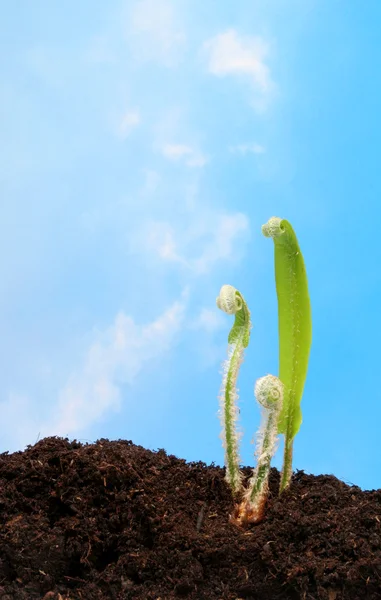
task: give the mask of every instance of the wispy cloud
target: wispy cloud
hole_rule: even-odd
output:
[[[222,313],[214,303],[213,308],[202,307],[196,317],[189,320],[188,329],[195,332],[197,340],[202,339],[202,343],[197,344],[197,353],[200,366],[206,369],[210,368],[218,363],[221,363],[221,345],[216,342],[216,333],[222,330],[226,330],[227,323]]]
[[[132,318],[122,312],[118,314],[113,325],[97,335],[98,339],[89,349],[82,369],[72,374],[67,384],[60,394],[56,420],[50,427],[50,431],[56,431],[62,434],[77,432],[97,421],[106,411],[119,409],[121,401],[120,387],[125,384],[132,384],[139,373],[148,361],[167,352],[174,342],[184,317],[185,305],[183,300],[176,302],[154,321],[144,326],[137,325]]]
[[[186,41],[186,36],[184,31],[179,22],[178,16],[175,10],[175,4],[170,0],[137,0],[129,12],[128,19],[128,26],[129,40],[132,45],[135,55],[138,60],[152,60],[163,64],[168,67],[176,65],[179,61]]]
[[[215,308],[213,309],[202,307],[199,312],[199,313],[190,323],[190,328],[193,329],[205,331],[208,333],[213,333],[225,327],[226,321],[223,316],[221,312]]]
[[[161,150],[163,155],[167,158],[174,161],[183,161],[187,166],[192,167],[202,167],[206,165],[208,161],[208,157],[190,146],[181,144],[164,144]]]
[[[84,52],[84,60],[89,63],[94,64],[105,65],[113,63],[116,61],[116,54],[111,45],[110,40],[108,35],[103,34],[93,36],[89,42],[87,47]]]
[[[34,444],[37,440],[39,432],[39,420],[37,414],[37,407],[27,395],[23,395],[12,391],[4,401],[0,402],[0,408],[2,416],[1,423],[1,432],[3,447],[11,451],[22,448],[28,444]]]
[[[173,224],[169,221],[150,221],[145,223],[140,230],[130,237],[130,243],[133,251],[147,256],[147,261],[155,261],[160,260],[175,263],[190,271],[195,275],[203,275],[210,272],[217,263],[234,260],[238,256],[243,243],[247,240],[249,229],[249,220],[243,213],[228,214],[212,210],[204,212],[200,207],[197,211],[189,213],[185,222]]]
[[[158,172],[152,169],[143,169],[142,171],[144,178],[144,184],[142,190],[142,196],[150,196],[155,193],[159,184],[160,180],[160,176]]]
[[[229,151],[232,153],[237,154],[244,155],[252,153],[257,155],[264,154],[266,151],[265,147],[257,143],[245,143],[241,144],[230,146]]]
[[[174,227],[169,222],[163,221],[149,221],[142,226],[142,230],[135,239],[139,243],[134,245],[136,250],[147,253],[152,257],[158,258],[166,261],[179,263],[184,266],[188,265],[186,259],[178,253],[179,250]],[[144,246],[141,245],[141,240],[144,240]]]
[[[126,139],[135,128],[140,124],[141,120],[140,112],[137,110],[128,110],[122,117],[119,124],[118,131],[119,134],[122,139]]]
[[[269,52],[268,44],[260,37],[248,36],[240,36],[235,30],[231,29],[212,38],[204,43],[204,49],[207,53],[208,65],[208,69],[211,74],[221,77],[226,76],[237,76],[246,77],[253,85],[256,91],[257,97],[254,102],[258,107],[264,108],[273,93],[274,85],[269,68],[265,61]]]
[[[214,215],[214,222],[210,230],[210,235],[207,243],[206,242],[203,250],[198,258],[191,260],[191,267],[198,273],[207,273],[216,263],[226,261],[232,260],[239,255],[240,238],[245,242],[249,231],[249,220],[243,213],[227,214],[222,213]]]
[[[145,325],[138,325],[133,318],[120,311],[113,324],[106,329],[95,333],[95,339],[87,351],[82,367],[72,373],[63,389],[59,393],[58,402],[53,419],[42,426],[42,435],[63,435],[76,433],[88,428],[111,410],[119,411],[122,400],[121,387],[128,385],[132,385],[139,374],[149,361],[170,351],[175,343],[184,318],[188,293],[185,289],[180,300],[176,301],[155,320]]]
[[[49,414],[37,414],[34,400],[26,395],[11,392],[6,400],[0,403],[1,412],[3,416],[1,430],[2,439],[10,446],[20,448],[30,443],[35,443],[37,436],[42,437],[50,435],[76,435],[90,428],[107,413],[120,411],[122,400],[122,388],[133,385],[139,374],[152,359],[165,356],[174,347],[184,320],[189,290],[185,288],[180,299],[176,301],[152,322],[145,325],[138,325],[133,318],[121,312],[116,316],[113,324],[104,330],[96,330],[93,335],[93,340],[84,357],[82,366],[74,369],[63,388],[57,391],[57,401],[53,404],[49,401]]]

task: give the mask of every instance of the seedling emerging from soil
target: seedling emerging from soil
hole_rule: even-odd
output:
[[[274,240],[275,262],[275,275],[278,304],[279,358],[279,377],[284,386],[283,404],[278,421],[278,432],[284,434],[285,440],[283,466],[281,475],[280,492],[287,488],[291,481],[292,471],[293,440],[301,425],[302,417],[300,405],[307,373],[312,334],[311,312],[307,278],[304,260],[294,231],[290,223],[286,220],[273,216],[262,228],[262,232],[266,237],[270,237]]]
[[[257,380],[255,387],[255,395],[258,402],[262,407],[262,422],[257,437],[257,447],[256,451],[257,465],[253,472],[253,476],[249,481],[248,488],[244,494],[243,501],[236,508],[230,520],[236,524],[241,525],[258,522],[263,519],[269,489],[268,482],[271,459],[275,453],[277,446],[277,435],[279,414],[282,406],[284,386],[277,376],[268,375]]]
[[[223,379],[220,397],[220,412],[222,427],[221,437],[225,451],[226,479],[232,489],[233,495],[237,495],[242,487],[242,475],[239,468],[240,461],[239,456],[239,435],[236,430],[236,424],[238,416],[237,399],[238,401],[237,384],[238,372],[243,359],[244,350],[249,344],[251,324],[249,310],[240,292],[230,285],[223,285],[216,300],[217,307],[230,315],[235,315],[235,320],[228,337],[228,357],[223,366]]]

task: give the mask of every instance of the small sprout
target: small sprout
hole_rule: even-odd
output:
[[[293,440],[300,427],[302,420],[300,405],[307,373],[312,334],[311,312],[307,278],[304,260],[294,231],[290,223],[286,220],[273,216],[262,228],[262,233],[267,237],[273,238],[275,255],[275,274],[278,303],[279,355],[279,377],[284,385],[284,393],[283,404],[278,423],[278,432],[284,434],[285,441],[283,467],[281,475],[280,492],[287,488],[291,482],[292,470]]]
[[[236,387],[239,369],[243,359],[244,348],[248,346],[251,326],[250,313],[246,304],[240,292],[230,285],[223,285],[216,300],[217,307],[230,315],[235,315],[235,320],[228,337],[228,357],[223,364],[223,379],[220,397],[220,414],[222,426],[221,436],[225,452],[226,479],[232,489],[233,495],[237,495],[242,487],[242,476],[239,466],[240,462],[239,451],[239,436],[236,431],[236,424],[239,412],[237,405],[238,395]]]
[[[278,377],[272,375],[268,375],[257,380],[255,387],[255,395],[258,402],[262,407],[262,414],[263,420],[258,433],[256,454],[257,463],[242,502],[236,507],[230,521],[237,525],[245,525],[249,523],[259,523],[263,518],[269,489],[268,482],[271,460],[277,450],[277,434],[279,413],[282,407],[284,386]]]

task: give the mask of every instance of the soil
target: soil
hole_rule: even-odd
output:
[[[381,490],[367,491],[348,485],[331,475],[312,476],[300,471],[294,474],[291,487],[278,498],[279,472],[272,468],[269,499],[265,518],[261,523],[240,528],[228,521],[235,507],[221,467],[201,463],[188,463],[161,450],[153,452],[128,441],[99,440],[91,445],[51,436],[21,452],[0,454],[0,600],[177,600],[182,598],[188,600],[381,599]],[[242,469],[248,478],[251,468]]]

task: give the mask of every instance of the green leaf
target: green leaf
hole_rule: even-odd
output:
[[[279,377],[285,387],[283,404],[278,423],[278,432],[286,435],[286,443],[290,443],[299,430],[302,420],[302,415],[300,405],[307,373],[312,334],[311,311],[306,270],[304,260],[294,231],[289,221],[273,216],[262,228],[263,234],[267,237],[272,237],[274,241],[275,257],[275,274],[278,303],[279,353]]]

